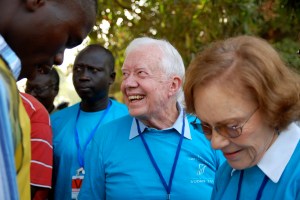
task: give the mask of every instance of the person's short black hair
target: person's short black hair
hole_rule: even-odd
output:
[[[103,45],[97,44],[91,44],[86,47],[80,52],[79,53],[77,56],[79,56],[86,53],[87,52],[91,50],[94,51],[100,52],[104,52],[106,57],[106,59],[105,61],[112,73],[113,71],[114,73],[115,63],[115,59],[111,51],[102,46]],[[75,60],[76,62],[76,59]]]

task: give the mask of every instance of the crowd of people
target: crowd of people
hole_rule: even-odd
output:
[[[99,44],[90,44],[78,53],[73,64],[73,85],[81,101],[68,107],[58,108],[53,102],[59,91],[59,76],[53,65],[62,64],[64,50],[78,45],[90,32],[96,20],[97,0],[36,1],[4,0],[0,3],[0,141],[0,199],[33,199],[37,200],[62,199],[194,199],[279,199],[291,200],[300,199],[300,128],[298,124],[300,119],[300,74],[285,64],[275,49],[264,39],[254,36],[237,36],[214,42],[195,56],[186,68],[181,56],[174,46],[166,40],[143,37],[132,39],[125,51],[125,59],[122,65],[122,81],[120,89],[123,96],[123,103],[109,97],[110,87],[115,81],[115,58],[111,51]],[[19,92],[15,82],[23,78],[28,78],[25,93]]]

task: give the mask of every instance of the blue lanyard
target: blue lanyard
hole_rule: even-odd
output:
[[[84,154],[86,149],[88,145],[92,139],[97,129],[108,112],[111,106],[111,103],[109,99],[108,105],[100,119],[97,124],[93,129],[90,134],[82,150],[81,152],[81,150],[79,140],[79,136],[77,127],[77,123],[80,115],[80,105],[79,107],[75,123],[76,128],[75,129],[75,138],[77,149],[77,156],[79,164],[82,169],[84,168]]]
[[[269,180],[267,176],[265,175],[261,185],[257,194],[256,199],[257,200],[261,199],[262,194],[265,187],[268,181]],[[240,198],[241,189],[242,183],[244,172],[244,171],[243,169],[240,173],[239,181],[238,186],[238,190],[236,200],[239,200]]]
[[[168,186],[156,162],[146,142],[142,133],[141,132],[138,120],[136,119],[135,119],[136,121],[138,132],[146,149],[148,155],[155,169],[158,174],[161,181],[167,193],[167,199],[170,199],[170,195],[171,191],[172,183],[175,171],[177,164],[178,159],[182,143],[184,135],[185,125],[185,111],[183,111],[183,120],[182,131],[178,146],[176,152],[172,168],[169,180],[169,182]]]

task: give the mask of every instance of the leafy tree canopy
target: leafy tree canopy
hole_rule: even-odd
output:
[[[166,39],[177,48],[184,60],[186,67],[195,54],[200,51],[203,47],[216,40],[242,34],[255,35],[267,39],[280,52],[287,63],[296,68],[300,68],[300,58],[296,53],[300,46],[299,42],[300,24],[299,26],[300,14],[300,0],[163,0],[159,1],[151,0],[98,0],[99,4],[99,9],[97,19],[97,23],[90,35],[91,43],[98,43],[102,44],[113,52],[116,58],[116,66],[118,77],[120,77],[120,69],[124,60],[124,51],[129,42],[136,37],[147,36]],[[112,91],[119,91],[120,78],[118,78]]]

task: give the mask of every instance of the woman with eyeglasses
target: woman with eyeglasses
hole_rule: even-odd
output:
[[[201,121],[200,127],[214,149],[220,149],[227,160],[217,172],[215,182],[212,199],[281,199],[300,199],[300,129],[294,122],[300,119],[300,75],[285,65],[276,51],[265,40],[251,36],[239,36],[215,43],[195,57],[187,70],[184,89],[187,111],[196,114]]]

